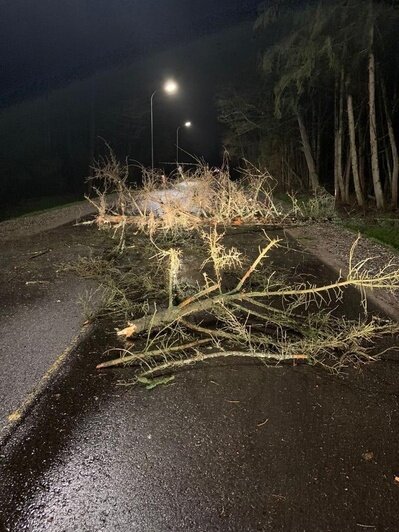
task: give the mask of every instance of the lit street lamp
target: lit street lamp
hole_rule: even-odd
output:
[[[176,130],[176,162],[178,166],[179,152],[179,132],[182,126],[178,126]],[[184,127],[189,128],[190,128],[192,124],[189,120],[184,123]]]
[[[150,99],[151,109],[151,165],[153,171],[154,169],[154,126],[153,103],[154,95],[158,92],[157,88],[152,94]],[[172,79],[170,79],[165,82],[163,86],[163,90],[169,95],[175,94],[178,90],[178,84]]]

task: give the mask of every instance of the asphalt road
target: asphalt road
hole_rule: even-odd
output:
[[[126,369],[97,374],[94,368],[101,348],[106,346],[100,334],[81,347],[76,363],[65,378],[49,391],[2,453],[0,499],[0,530],[15,532],[86,532],[243,531],[353,532],[359,530],[396,531],[399,517],[398,490],[394,477],[398,471],[399,425],[397,364],[375,366],[363,372],[351,372],[345,377],[337,377],[311,367],[267,367],[245,363],[209,365],[179,374],[174,385],[150,391],[118,386],[118,381],[128,376]]]
[[[132,375],[129,369],[96,372],[95,365],[107,347],[114,345],[114,332],[103,322],[100,329],[84,342],[1,451],[0,472],[0,530],[12,532],[98,532],[229,531],[233,532],[272,531],[314,532],[397,531],[399,519],[399,486],[395,479],[399,472],[399,405],[398,364],[395,358],[338,376],[308,365],[269,367],[244,361],[203,365],[178,374],[173,384],[150,391],[135,387],[121,386]],[[289,251],[278,258],[285,267],[297,267],[321,278],[329,275],[327,269],[310,256],[298,256]],[[352,314],[359,305],[353,292],[346,303]]]
[[[10,423],[16,422],[37,391],[50,379],[69,352],[76,345],[77,337],[81,332],[85,319],[82,306],[79,302],[94,286],[92,282],[83,280],[70,273],[63,272],[61,266],[74,261],[80,256],[89,255],[100,240],[100,235],[95,231],[86,227],[76,227],[71,223],[51,230],[2,242],[0,259],[0,438],[7,434]]]

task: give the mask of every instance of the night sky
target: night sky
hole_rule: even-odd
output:
[[[103,155],[109,144],[119,158],[150,165],[150,96],[154,90],[159,91],[154,101],[155,125],[155,164],[167,171],[174,167],[176,159],[176,128],[187,120],[194,122],[191,130],[181,130],[179,162],[189,163],[199,156],[213,165],[221,164],[223,153],[222,129],[218,122],[216,100],[220,90],[244,76],[258,58],[254,44],[253,25],[260,0],[0,0],[0,205],[13,204],[34,197],[83,193],[93,162]],[[162,90],[163,81],[171,75],[181,86],[175,98],[166,97]]]
[[[192,39],[234,24],[256,12],[259,0],[19,0],[2,0],[0,7],[0,54],[1,74],[0,89],[1,107],[11,103],[85,77],[100,70]]]

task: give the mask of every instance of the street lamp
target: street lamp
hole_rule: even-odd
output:
[[[182,126],[178,126],[176,130],[176,162],[178,166],[179,152],[179,132]],[[184,127],[189,128],[193,125],[192,124],[191,121],[187,121],[184,123]]]
[[[166,93],[169,94],[173,95],[174,94],[178,91],[178,85],[176,81],[172,79],[170,79],[166,81],[163,88]]]
[[[156,89],[152,94],[150,99],[151,111],[151,165],[153,171],[154,169],[154,126],[153,105],[153,101],[155,94],[159,91]],[[176,81],[172,79],[167,79],[163,86],[164,92],[169,95],[174,95],[178,90],[178,85]]]

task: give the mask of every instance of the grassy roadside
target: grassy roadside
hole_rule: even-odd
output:
[[[337,211],[332,197],[328,194],[322,194],[314,197],[307,195],[296,195],[294,201],[286,194],[280,193],[276,195],[280,205],[284,208],[289,206],[297,209],[304,218],[315,221],[333,220],[338,224],[356,233],[359,233],[367,237],[399,251],[399,216],[394,213],[379,214],[377,218],[375,211],[370,213],[367,217],[358,215],[349,215],[343,211]]]
[[[60,207],[65,207],[83,201],[83,194],[78,195],[71,195],[57,196],[43,197],[27,200],[13,206],[0,206],[0,221],[4,221],[13,218],[17,218],[33,214],[37,214],[42,212]]]
[[[399,219],[355,219],[351,219],[342,221],[342,225],[348,229],[362,234],[385,245],[389,246],[399,251]]]

